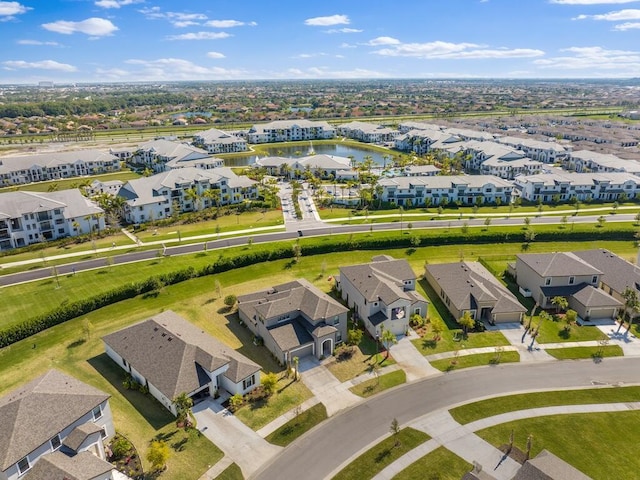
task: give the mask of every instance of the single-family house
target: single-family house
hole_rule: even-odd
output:
[[[512,293],[501,283],[479,262],[463,262],[436,264],[427,264],[425,268],[425,278],[456,320],[460,319],[468,311],[472,318],[493,324],[513,322],[520,322],[527,309],[519,302],[516,296]]]
[[[403,259],[398,259],[385,255],[374,256],[370,263],[340,267],[340,274],[336,278],[337,288],[348,307],[353,309],[355,317],[363,322],[366,329],[374,338],[381,335],[383,329],[390,331],[396,335],[406,334],[409,324],[410,317],[415,314],[427,317],[427,300],[415,290],[416,286],[416,276],[407,261]]]
[[[310,355],[320,358],[332,355],[336,345],[346,340],[347,334],[347,319],[348,309],[304,279],[297,280],[276,286],[269,289],[237,297],[239,317],[276,357],[283,365],[295,357],[302,357]]]
[[[0,480],[14,480],[21,478],[28,480],[59,480],[77,478],[81,480],[112,480],[113,466],[106,462],[104,445],[115,433],[109,402],[109,395],[72,377],[57,370],[52,370],[12,391],[0,399]]]
[[[509,267],[509,272],[514,276],[519,287],[526,291],[530,292],[532,298],[543,308],[553,308],[552,301],[554,297],[565,297],[568,301],[568,306],[577,312],[580,318],[586,321],[600,319],[613,319],[622,305],[620,301],[616,299],[599,287],[603,272],[571,252],[558,252],[554,253],[530,254],[520,254],[516,256],[516,264]]]
[[[245,394],[260,384],[260,366],[219,341],[172,311],[168,310],[144,321],[107,335],[102,338],[107,355],[139,384],[147,386],[150,394],[175,415],[177,414],[173,399],[184,392],[195,401],[214,395],[222,388],[231,394]]]

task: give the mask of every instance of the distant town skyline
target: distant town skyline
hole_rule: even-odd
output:
[[[57,83],[212,80],[430,78],[568,78],[617,78],[640,77],[640,0],[409,0],[399,3],[356,0],[322,2],[237,0],[176,2],[167,0],[0,0],[0,26],[4,47],[0,55],[0,83],[36,84],[43,80]]]

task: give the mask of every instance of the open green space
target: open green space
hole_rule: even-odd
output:
[[[503,363],[512,363],[520,361],[520,356],[518,352],[512,351],[497,353],[486,353],[467,355],[432,361],[429,363],[435,368],[444,372],[479,366],[494,366]]]
[[[538,417],[510,422],[475,432],[481,437],[496,447],[509,443],[511,432],[514,431],[514,445],[526,452],[527,437],[532,434],[531,458],[535,456],[543,449],[547,449],[595,480],[622,479],[636,478],[640,465],[640,461],[636,455],[625,455],[622,459],[620,447],[636,445],[640,442],[640,411],[626,411],[611,413],[572,414]]]
[[[286,446],[295,440],[309,430],[327,418],[326,409],[322,403],[318,403],[307,410],[298,414],[292,419],[264,438],[270,443],[281,446]]]
[[[333,478],[333,480],[366,480],[372,478],[387,466],[392,463],[403,455],[431,438],[425,433],[408,427],[401,430],[397,436],[393,435],[383,440],[354,460],[337,474]]]
[[[578,359],[586,359],[591,358],[595,361],[598,361],[603,358],[608,357],[625,356],[621,347],[617,345],[609,345],[601,347],[600,346],[592,347],[574,347],[551,349],[545,349],[545,352],[557,359],[563,360]]]
[[[461,424],[466,424],[481,419],[508,412],[536,408],[553,406],[604,403],[635,402],[640,398],[640,386],[631,386],[629,387],[605,387],[571,390],[549,391],[504,396],[487,399],[453,408],[450,412],[454,419]]]
[[[221,474],[217,476],[215,480],[244,480],[244,477],[240,468],[235,462],[230,465],[224,470]]]
[[[0,193],[10,191],[23,191],[44,192],[51,191],[51,189],[60,190],[78,188],[83,185],[88,185],[94,180],[98,180],[103,182],[119,180],[126,183],[129,180],[140,178],[141,175],[128,169],[121,170],[123,171],[102,174],[89,176],[75,177],[27,184],[10,186],[0,188]]]
[[[439,447],[410,465],[392,478],[395,480],[413,480],[417,479],[432,480],[458,480],[462,478],[464,474],[471,471],[473,466],[444,447]]]
[[[350,391],[359,396],[366,398],[398,385],[400,385],[406,382],[406,375],[404,370],[397,370],[392,372],[380,375],[373,379],[368,380],[350,388]]]
[[[584,326],[572,325],[569,330],[565,329],[566,324],[560,320],[556,322],[547,320],[540,323],[539,317],[534,317],[532,324],[536,328],[540,325],[539,334],[536,338],[536,342],[541,344],[563,342],[572,342],[591,341],[604,340],[608,338],[601,330],[593,326]],[[530,340],[530,336],[527,336],[525,341]]]
[[[305,386],[303,382],[294,380],[293,377],[287,377],[283,374],[281,374],[274,394],[264,400],[246,403],[235,412],[235,416],[252,429],[257,430],[266,425],[288,411],[291,410],[313,396],[310,390]]]

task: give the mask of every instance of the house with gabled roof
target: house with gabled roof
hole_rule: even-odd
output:
[[[198,147],[205,149],[208,153],[212,154],[229,153],[242,152],[247,150],[247,141],[240,137],[215,128],[212,128],[207,130],[195,133],[193,140],[193,144]]]
[[[554,308],[551,302],[554,297],[565,297],[568,301],[568,306],[577,312],[580,318],[587,321],[601,319],[614,319],[622,306],[621,302],[599,287],[603,272],[572,252],[557,252],[553,253],[529,254],[516,254],[516,264],[509,267],[509,271],[515,278],[518,285],[523,291],[530,292],[530,296],[543,308]]]
[[[12,391],[0,399],[0,480],[13,480],[21,478],[28,480],[57,480],[77,478],[83,480],[105,480],[112,479],[113,466],[106,462],[104,445],[115,433],[111,410],[109,406],[109,395],[72,377],[57,370],[51,370],[43,375]]]
[[[326,121],[315,121],[303,119],[297,120],[279,120],[263,124],[256,124],[247,132],[247,141],[252,144],[275,142],[297,141],[335,138],[336,134],[335,128]]]
[[[425,268],[425,278],[440,297],[452,315],[456,320],[462,317],[465,312],[469,312],[472,318],[488,322],[492,324],[514,322],[520,322],[527,310],[508,289],[501,283],[480,263],[463,261],[454,263],[438,264],[428,264]]]
[[[169,168],[178,168],[177,165],[186,164],[190,164],[195,161],[202,161],[211,158],[208,152],[202,149],[183,143],[176,142],[165,139],[156,139],[141,144],[134,153],[132,160],[133,163],[142,164],[150,168],[156,172],[162,172]],[[173,167],[167,167],[170,163]]]
[[[340,267],[340,273],[336,280],[337,288],[348,307],[353,309],[355,318],[362,321],[366,329],[373,338],[381,335],[382,330],[388,330],[397,335],[404,335],[407,331],[411,315],[416,314],[426,317],[427,313],[427,300],[415,290],[416,286],[416,276],[407,261],[403,259],[395,259],[387,255],[379,255],[374,257],[370,263]]]
[[[216,394],[221,388],[233,395],[237,393],[244,395],[260,384],[260,366],[236,351],[222,343],[174,312],[168,310],[144,321],[102,337],[106,354],[138,383],[147,387],[150,394],[175,415],[177,414],[173,399],[183,393],[196,401]]]
[[[348,310],[340,303],[304,279],[299,279],[294,281],[278,285],[266,290],[244,295],[238,297],[238,310],[240,318],[274,355],[283,365],[295,357],[302,357],[310,355],[320,358],[332,355],[336,345],[347,339],[347,318]]]

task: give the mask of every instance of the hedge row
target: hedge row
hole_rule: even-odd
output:
[[[65,303],[47,313],[8,327],[0,333],[0,349],[38,333],[46,329],[114,303],[157,290],[167,285],[172,285],[194,278],[215,274],[272,260],[291,258],[295,255],[289,243],[283,243],[263,249],[258,248],[232,256],[220,256],[213,262],[197,270],[191,267],[173,272],[151,277],[143,281],[124,285],[101,294],[74,302]],[[377,250],[431,245],[504,243],[524,241],[524,234],[505,231],[488,231],[476,231],[471,235],[460,232],[451,232],[435,235],[399,235],[393,232],[369,237],[347,235],[319,241],[315,239],[304,240],[301,245],[302,255],[305,256],[360,249],[365,250]],[[634,240],[634,231],[627,229],[614,229],[616,230],[580,231],[560,230],[540,231],[535,238],[537,242],[595,240]]]

